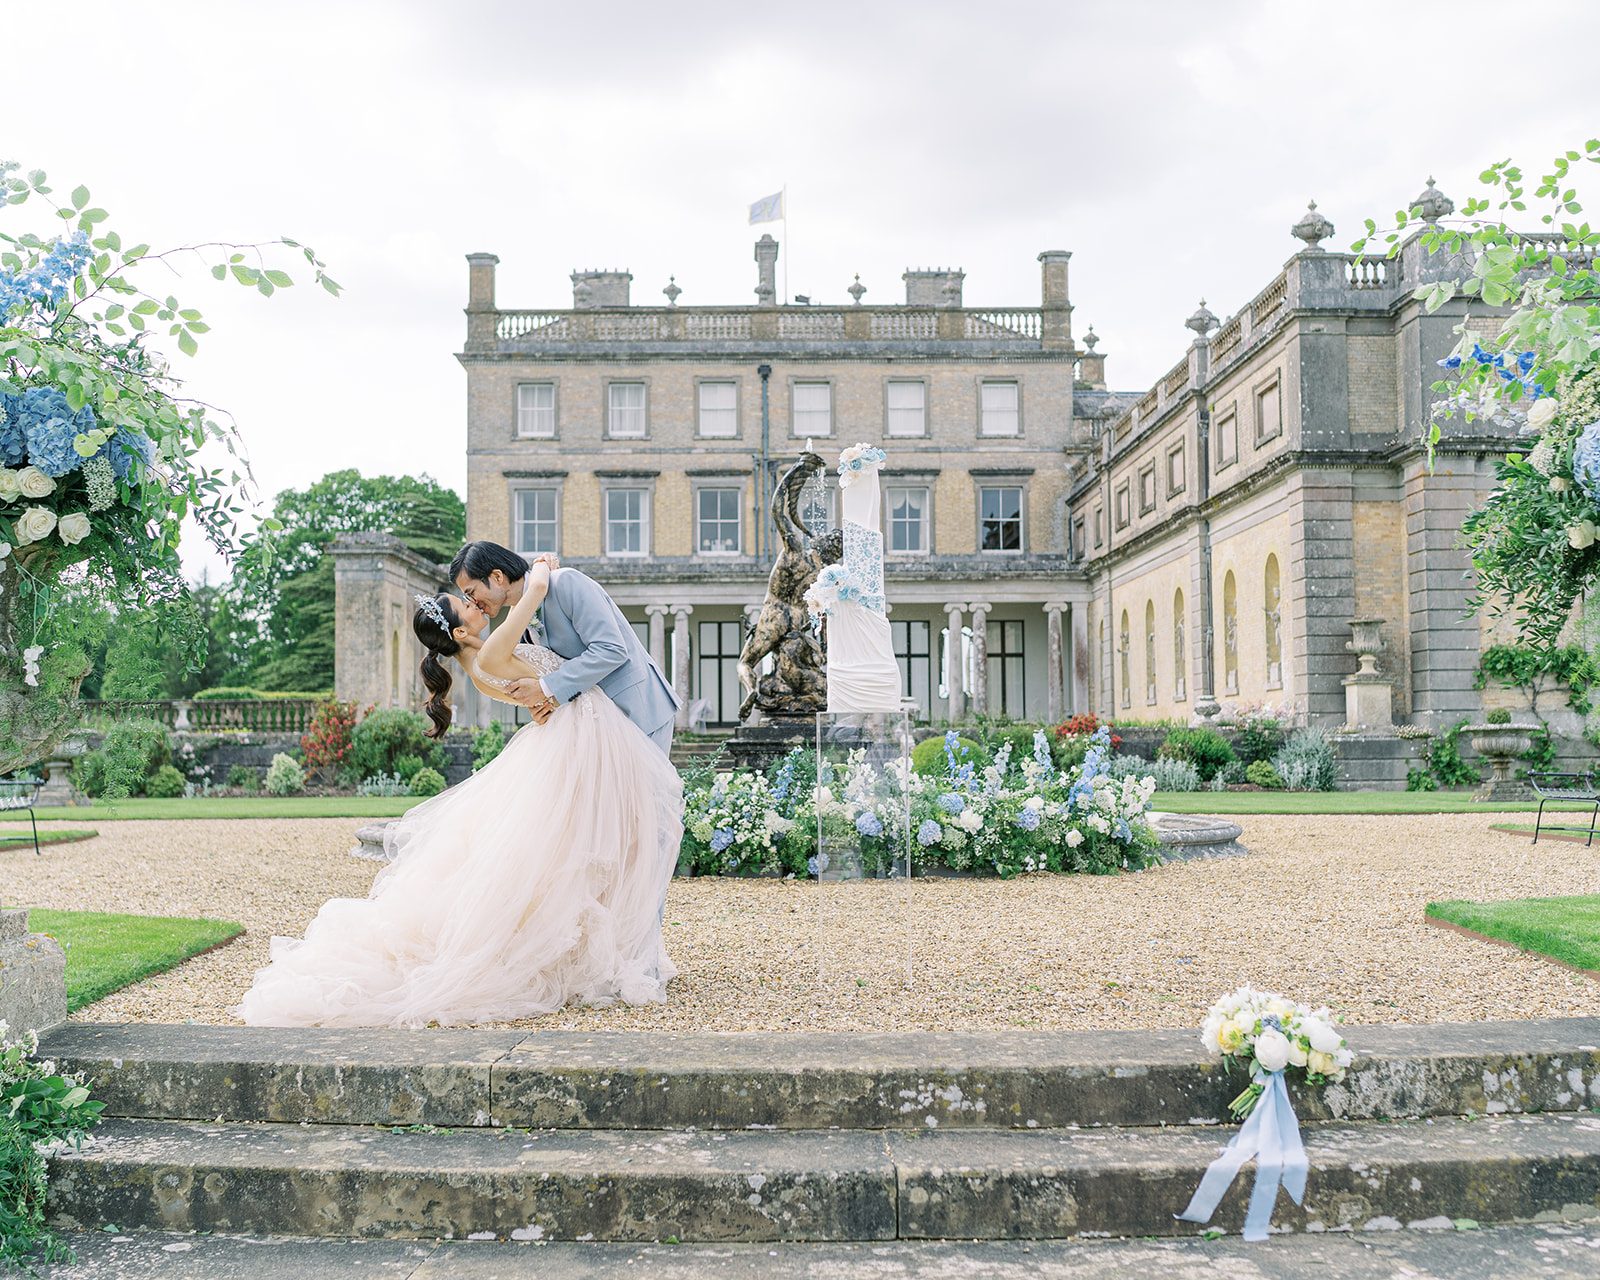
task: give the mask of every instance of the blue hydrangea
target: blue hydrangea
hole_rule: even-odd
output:
[[[49,477],[59,477],[77,469],[85,459],[73,447],[78,433],[95,425],[94,415],[87,405],[81,412],[74,413],[63,392],[53,387],[33,387],[24,392],[14,413],[26,442],[28,461]]]
[[[710,844],[711,852],[720,853],[734,843],[735,834],[731,829],[723,828],[714,832]]]
[[[865,810],[856,818],[856,827],[860,835],[867,838],[874,838],[880,836],[883,832],[883,826],[876,813],[870,810]]]
[[[1574,479],[1582,490],[1593,500],[1600,502],[1600,420],[1584,428],[1573,449],[1572,464]]]
[[[827,870],[830,861],[827,853],[821,853],[815,856],[808,858],[807,865],[811,874],[818,877]]]
[[[1024,807],[1019,813],[1015,821],[1017,826],[1026,831],[1034,831],[1039,827],[1041,820],[1041,813],[1038,808],[1030,807]]]
[[[151,464],[155,456],[154,442],[142,432],[125,428],[118,431],[106,447],[113,470],[118,480],[127,481],[131,472],[135,480],[139,479],[143,469]]]
[[[939,842],[942,835],[941,825],[935,820],[930,818],[923,821],[919,826],[916,833],[916,837],[919,844],[924,847],[929,847]]]
[[[79,275],[92,256],[86,233],[79,231],[67,239],[58,239],[47,254],[34,266],[14,272],[0,271],[0,316],[20,307],[41,304],[55,306],[65,300],[74,278]]]
[[[8,468],[19,468],[26,463],[26,441],[21,427],[19,413],[22,398],[18,395],[0,394],[0,464]]]
[[[942,809],[953,815],[959,815],[966,807],[964,799],[957,792],[946,792],[938,796],[937,802]]]

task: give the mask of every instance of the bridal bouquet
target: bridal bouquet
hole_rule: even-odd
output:
[[[1258,991],[1246,985],[1219,999],[1212,1007],[1202,1027],[1203,1043],[1211,1053],[1240,1059],[1251,1067],[1253,1083],[1230,1104],[1230,1110],[1240,1121],[1250,1115],[1265,1088],[1260,1077],[1295,1067],[1304,1069],[1309,1084],[1341,1081],[1353,1057],[1326,1006],[1316,1010],[1273,993]]]

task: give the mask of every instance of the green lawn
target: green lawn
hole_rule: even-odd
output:
[[[1291,792],[1277,791],[1216,793],[1204,791],[1188,793],[1157,793],[1153,798],[1154,809],[1178,813],[1235,814],[1365,814],[1491,812],[1535,812],[1538,802],[1485,804],[1471,800],[1471,791],[1403,792]],[[1545,814],[1574,807],[1547,804]],[[1592,806],[1577,806],[1586,814]]]
[[[89,829],[71,829],[47,828],[39,832],[38,842],[41,847],[52,844],[73,842],[92,838],[99,833]],[[24,828],[19,830],[10,830],[0,831],[0,851],[21,847],[33,848],[34,838],[31,829]]]
[[[1590,895],[1480,903],[1461,901],[1429,903],[1424,912],[1426,916],[1456,924],[1487,936],[1509,942],[1523,950],[1583,969],[1600,970],[1600,896]]]
[[[224,921],[30,909],[29,929],[56,937],[66,948],[66,985],[69,1012],[73,1012],[115,991],[173,967],[184,960],[244,933],[241,925]]]
[[[302,797],[264,797],[169,799],[134,798],[111,805],[100,804],[36,811],[40,823],[156,819],[298,818],[397,817],[422,801],[413,797]]]

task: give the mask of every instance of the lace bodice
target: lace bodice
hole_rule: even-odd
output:
[[[535,675],[542,676],[555,671],[563,664],[564,659],[553,651],[537,644],[521,643],[514,648],[515,655],[530,667]],[[476,673],[477,680],[483,684],[502,689],[508,688],[514,680],[494,677],[479,669]]]

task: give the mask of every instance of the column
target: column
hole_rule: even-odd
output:
[[[1087,604],[1079,602],[1070,608],[1069,617],[1071,632],[1071,662],[1070,693],[1067,710],[1071,715],[1092,710],[1090,695],[1090,670],[1091,654],[1089,644],[1088,618],[1089,612]]]
[[[989,602],[973,602],[968,606],[972,613],[972,624],[974,652],[972,702],[972,710],[976,713],[987,713],[989,709],[987,693],[987,613],[992,607]]]
[[[1051,725],[1059,723],[1064,716],[1063,693],[1063,666],[1064,662],[1062,614],[1069,608],[1065,601],[1049,601],[1042,605],[1047,614],[1047,717]]]
[[[673,637],[674,646],[673,687],[680,701],[676,724],[678,729],[686,729],[689,724],[690,676],[690,639],[688,618],[694,607],[686,605],[672,605],[668,607],[675,617]]]
[[[962,662],[962,635],[963,615],[966,609],[965,602],[946,603],[949,636],[947,647],[945,681],[948,691],[948,718],[952,724],[957,722],[964,716],[965,708],[963,693]]]
[[[649,628],[649,650],[651,658],[663,675],[668,675],[668,666],[666,658],[664,617],[668,610],[665,605],[647,605],[646,609]]]

